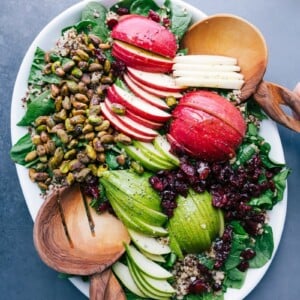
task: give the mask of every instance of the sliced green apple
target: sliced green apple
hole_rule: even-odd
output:
[[[127,253],[130,259],[136,266],[140,271],[155,279],[167,279],[173,277],[173,276],[170,272],[166,270],[156,263],[152,261],[139,252],[136,248],[130,245],[126,244],[125,245],[126,253]]]
[[[119,279],[125,287],[133,293],[141,297],[145,298],[147,297],[139,288],[136,284],[130,272],[128,267],[124,264],[119,262],[117,262],[112,265],[112,269],[114,273]]]
[[[137,148],[141,150],[144,154],[146,156],[151,160],[156,162],[160,164],[165,166],[166,169],[173,169],[176,165],[173,164],[167,159],[156,149],[152,143],[149,143],[137,141],[133,141],[133,145]]]
[[[128,230],[129,234],[132,240],[139,249],[144,251],[150,254],[157,255],[167,254],[171,252],[171,251],[170,247],[159,242],[154,238],[133,230]]]
[[[184,257],[184,256],[181,249],[179,244],[174,235],[172,230],[169,230],[169,243],[170,247],[173,252],[174,253],[179,257],[177,258],[183,259]]]
[[[165,136],[158,135],[154,140],[153,143],[155,148],[169,161],[176,166],[179,166],[179,162],[180,163],[178,158],[170,152],[171,147]]]
[[[157,262],[164,263],[166,262],[165,258],[161,255],[152,254],[145,251],[141,249],[139,249],[141,253],[151,260]]]
[[[121,146],[130,157],[135,160],[139,162],[147,169],[155,172],[160,170],[165,169],[165,164],[158,163],[158,162],[148,157],[139,149],[133,146],[129,146],[121,145]]]
[[[137,269],[135,265],[127,255],[127,262],[129,270],[135,282],[138,287],[144,294],[153,299],[162,300],[167,300],[171,298],[164,295],[159,294],[161,293],[155,293],[143,280],[140,275],[141,272]]]

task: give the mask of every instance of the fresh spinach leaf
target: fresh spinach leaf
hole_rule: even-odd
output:
[[[26,166],[27,162],[25,162],[25,158],[28,153],[34,150],[35,147],[32,142],[31,137],[29,133],[27,133],[17,141],[17,142],[12,148],[10,151],[10,156],[13,161],[18,164]]]
[[[222,294],[206,293],[204,294],[198,294],[200,295],[192,294],[187,295],[182,299],[187,300],[222,300],[224,299],[224,295]]]
[[[117,12],[119,8],[125,8],[129,10],[127,11],[130,11],[130,7],[135,0],[120,0],[122,1],[117,1],[114,5],[110,7],[110,10],[114,12]]]
[[[287,178],[290,173],[290,169],[284,169],[284,170],[274,176],[273,179],[276,189],[277,194],[274,200],[274,204],[275,204],[283,199],[284,192],[286,187],[286,182]]]
[[[273,207],[273,199],[274,195],[272,191],[269,189],[259,196],[260,197],[253,198],[247,203],[252,206],[261,208],[270,209]]]
[[[263,229],[264,229],[263,234],[256,237],[256,241],[254,245],[254,251],[256,252],[256,256],[252,259],[249,261],[250,267],[255,268],[260,268],[268,262],[272,255],[274,247],[273,234],[272,229],[269,225],[265,225]]]
[[[251,98],[247,101],[246,108],[246,113],[248,116],[251,115],[255,116],[257,119],[261,120],[268,119],[267,115],[264,113],[256,101],[252,98]]]
[[[116,159],[116,158],[119,154],[113,151],[107,151],[106,154],[106,162],[110,170],[115,170],[119,168],[119,165]]]
[[[214,266],[215,261],[211,258],[208,257],[204,254],[202,253],[198,255],[199,262],[208,268],[208,269],[212,270]]]
[[[247,272],[242,272],[240,271],[236,268],[229,270],[226,275],[226,277],[224,283],[227,287],[232,288],[238,289],[242,287],[244,283],[244,282]]]
[[[62,34],[68,30],[72,28],[73,28],[79,33],[83,32],[87,34],[92,33],[94,33],[93,30],[97,25],[97,23],[93,21],[89,20],[83,20],[73,25],[66,27],[63,29],[62,30]]]
[[[17,125],[20,126],[28,126],[32,124],[32,122],[34,122],[37,117],[44,115],[49,115],[54,112],[55,108],[54,102],[50,97],[50,92],[51,91],[47,90],[41,94],[34,99],[29,103],[27,105],[27,109],[25,114],[21,120]]]
[[[170,13],[171,26],[170,29],[177,38],[179,42],[183,36],[188,28],[191,22],[192,17],[190,13],[184,8],[176,4],[169,0],[164,1],[164,6],[165,6],[169,9]]]
[[[136,0],[131,4],[130,9],[130,13],[133,14],[137,14],[141,15],[148,16],[150,10],[157,11],[161,8],[152,0]]]
[[[34,56],[29,75],[28,82],[30,84],[38,85],[42,85],[45,83],[52,83],[57,84],[61,82],[61,79],[57,75],[52,73],[50,74],[45,74],[44,75],[43,70],[46,64],[44,59],[45,53],[41,48],[37,47]]]
[[[91,2],[86,5],[86,6],[82,12],[81,19],[83,21],[88,20],[92,21],[96,23],[96,26],[93,26],[92,32],[99,37],[100,37],[103,42],[106,42],[109,37],[109,30],[106,24],[106,20],[107,10],[103,5],[98,2]]]

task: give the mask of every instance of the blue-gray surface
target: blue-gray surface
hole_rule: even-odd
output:
[[[0,147],[1,151],[0,162],[0,194],[1,200],[0,207],[0,299],[23,300],[72,300],[85,298],[69,281],[58,279],[57,273],[51,270],[40,261],[34,249],[32,239],[32,232],[33,224],[26,207],[25,202],[18,181],[14,165],[9,159],[8,153],[10,146],[10,104],[14,81],[23,56],[36,35],[53,17],[69,6],[77,2],[76,0],[54,0],[48,1],[28,0],[1,1],[0,20],[0,101]],[[269,62],[268,69],[265,79],[278,83],[292,89],[300,78],[300,2],[296,0],[209,0],[189,0],[188,2],[200,8],[208,14],[223,12],[233,13],[246,18],[260,28],[266,38],[269,48]],[[300,144],[300,135],[279,126],[279,129],[287,162],[293,171],[289,179],[289,190],[287,220],[282,240],[274,261],[264,278],[247,299],[293,300],[300,299],[299,271],[300,267],[299,251],[300,247],[299,233],[300,229],[300,203],[299,199],[300,191],[300,158],[299,154]]]

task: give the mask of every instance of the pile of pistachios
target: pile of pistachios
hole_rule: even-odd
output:
[[[36,148],[27,154],[24,161],[29,162],[39,159],[39,162],[29,169],[29,176],[42,189],[46,191],[53,182],[70,185],[74,182],[84,182],[90,175],[99,176],[107,168],[105,151],[118,142],[130,144],[132,139],[122,133],[118,133],[110,126],[110,122],[104,119],[101,113],[100,103],[103,99],[105,89],[114,82],[115,77],[110,60],[106,58],[105,52],[112,46],[108,43],[103,44],[97,36],[83,33],[78,34],[73,30],[69,30],[57,44],[56,49],[47,53],[44,58],[45,62],[44,74],[55,74],[61,78],[59,84],[49,84],[45,87],[51,91],[51,98],[55,105],[55,112],[51,115],[38,117],[33,124],[32,133],[32,142]],[[58,54],[68,58],[64,64],[57,60],[52,60],[53,54]],[[119,165],[124,165],[127,157],[121,152],[116,158]]]

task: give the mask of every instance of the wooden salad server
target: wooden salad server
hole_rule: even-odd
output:
[[[208,54],[230,56],[238,59],[238,63],[241,68],[241,72],[244,76],[245,82],[241,90],[241,100],[245,101],[252,95],[262,108],[272,119],[285,126],[300,133],[300,96],[284,87],[270,82],[264,81],[263,77],[266,70],[268,58],[268,52],[265,40],[260,31],[250,23],[242,18],[233,15],[225,14],[218,14],[206,18],[192,25],[187,32],[183,39],[182,46],[188,49],[188,54]],[[293,115],[286,114],[281,105],[289,107],[292,111]]]
[[[123,243],[130,243],[130,238],[128,232],[121,221],[107,212],[99,215],[89,206],[88,201],[82,194],[78,185],[62,188],[49,195],[41,207],[36,218],[34,226],[34,243],[38,253],[42,260],[49,266],[59,272],[75,275],[91,275],[90,286],[90,300],[104,300],[126,299],[123,290],[109,268],[125,251]]]

